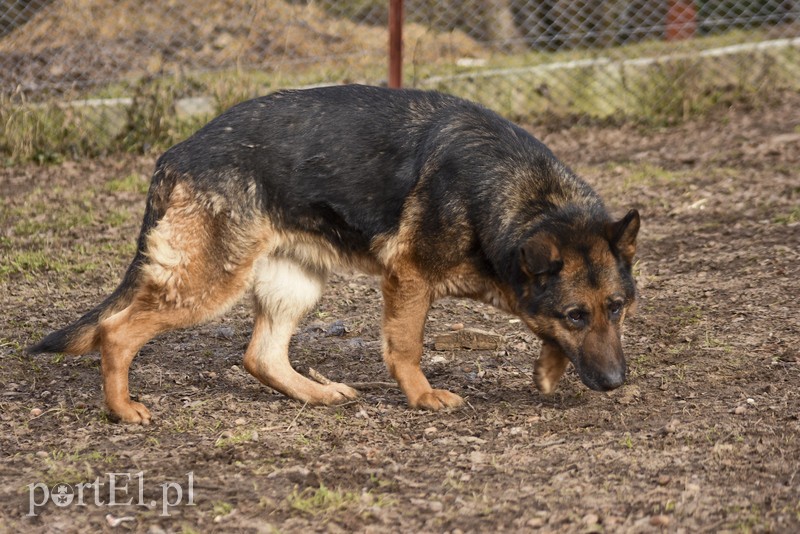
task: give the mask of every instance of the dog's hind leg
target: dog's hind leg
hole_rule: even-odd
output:
[[[331,405],[353,399],[358,395],[357,391],[343,384],[335,383],[324,385],[312,381],[296,372],[291,366],[288,353],[290,339],[298,323],[313,307],[320,297],[328,274],[306,266],[289,258],[274,256],[264,256],[256,263],[254,284],[255,320],[252,338],[244,358],[244,366],[253,375],[266,385],[294,399],[311,404]]]
[[[253,264],[260,252],[261,223],[211,204],[209,195],[195,193],[188,185],[178,184],[173,190],[163,217],[147,234],[143,263],[138,267],[131,285],[130,302],[127,307],[100,321],[98,331],[105,402],[111,412],[127,423],[148,423],[151,417],[147,407],[130,399],[128,381],[129,368],[137,352],[146,342],[159,333],[204,322],[223,313],[251,287]]]
[[[445,390],[433,389],[420,368],[420,363],[423,351],[424,328],[428,311],[432,302],[427,283],[423,280],[413,276],[403,276],[396,273],[386,273],[383,278],[382,289],[384,300],[383,336],[384,360],[390,372],[406,395],[410,406],[419,409],[437,410],[459,406],[464,402],[460,396]]]
[[[151,416],[147,408],[140,403],[132,401],[129,394],[128,375],[130,366],[139,349],[154,336],[163,332],[200,323],[222,313],[238,300],[249,286],[249,269],[243,268],[232,274],[222,274],[216,279],[210,276],[196,276],[184,275],[173,293],[167,289],[178,277],[174,274],[166,286],[143,284],[137,290],[130,305],[124,309],[100,322],[99,329],[101,360],[105,402],[110,411],[126,423],[149,423]]]
[[[138,313],[132,305],[100,322],[101,356],[101,365],[105,403],[110,412],[124,422],[148,424],[151,418],[149,410],[141,403],[133,401],[130,399],[128,373],[131,364],[141,346],[161,331],[170,329],[150,314]]]
[[[541,353],[534,366],[534,376],[537,387],[542,393],[549,394],[555,391],[559,381],[566,369],[569,361],[560,348],[553,344],[545,342],[542,347]]]

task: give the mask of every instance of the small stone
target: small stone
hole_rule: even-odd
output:
[[[433,426],[426,428],[424,431],[425,434],[432,434],[437,432],[438,431],[437,427]]]
[[[238,418],[234,421],[235,425],[240,426],[244,425],[247,422],[245,418]]]
[[[747,407],[743,405],[739,405],[734,409],[733,413],[737,415],[741,415],[746,413],[747,409]]]
[[[32,417],[36,417],[40,416],[43,412],[40,408],[35,408],[30,411],[31,418]]]
[[[471,463],[476,464],[481,464],[485,463],[486,459],[486,454],[480,451],[473,451],[470,455],[470,459]]]
[[[753,398],[747,398],[746,401],[747,404],[751,405],[755,405],[756,402],[755,401]]]
[[[229,326],[220,326],[213,331],[212,335],[218,338],[229,340],[233,339],[235,332],[233,328]]]
[[[222,31],[213,41],[213,46],[218,49],[223,49],[233,44],[235,40],[233,36],[230,33]]]
[[[111,514],[106,514],[105,518],[108,524],[111,528],[115,528],[125,522],[133,522],[137,519],[131,516],[116,517]]]
[[[666,432],[666,433],[670,434],[676,432],[676,431],[680,426],[680,420],[678,419],[672,419],[664,428]]]
[[[325,335],[329,337],[341,337],[348,333],[343,320],[337,320],[327,327],[325,331]]]
[[[450,330],[455,331],[463,330],[464,328],[464,324],[462,323],[454,323],[450,325]]]
[[[439,513],[443,511],[443,503],[439,501],[431,501],[428,505],[429,509],[433,512],[435,513]]]
[[[593,513],[589,513],[583,517],[582,521],[585,525],[589,526],[596,525],[599,521],[599,517],[598,515]]]
[[[670,523],[670,517],[662,514],[656,515],[651,517],[649,521],[650,525],[660,527],[667,527]]]
[[[525,525],[531,528],[537,528],[541,527],[545,525],[545,518],[541,517],[536,517],[529,519]]]
[[[665,486],[671,482],[671,477],[667,475],[662,475],[658,477],[657,482],[660,486]]]
[[[45,451],[37,451],[35,454],[36,457],[41,458],[47,458],[49,457],[49,453]]]

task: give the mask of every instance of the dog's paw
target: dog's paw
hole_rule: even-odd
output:
[[[558,386],[560,376],[555,377],[555,378],[541,374],[535,374],[535,383],[540,393],[548,395],[555,392]]]
[[[446,390],[436,389],[431,390],[431,391],[424,393],[417,398],[408,402],[412,408],[435,411],[452,408],[456,408],[463,405],[464,401],[462,397]]]
[[[323,386],[324,393],[316,404],[331,405],[341,404],[356,399],[359,395],[358,391],[345,384],[332,382]]]
[[[149,425],[152,417],[147,407],[141,403],[133,401],[129,401],[127,404],[114,406],[111,410],[114,417],[123,423],[130,424],[136,424]]]

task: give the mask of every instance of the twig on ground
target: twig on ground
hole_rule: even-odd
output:
[[[333,382],[313,368],[309,368],[308,373],[309,377],[315,381],[323,385],[328,385]]]
[[[287,425],[286,431],[290,430],[295,424],[298,419],[308,404],[308,402],[305,402],[294,418],[288,426]]]
[[[368,382],[361,382],[347,383],[347,385],[357,390],[386,389],[398,389],[398,385],[392,382],[370,381]],[[333,383],[332,381],[313,368],[308,368],[308,376],[315,381],[323,385],[327,385]]]

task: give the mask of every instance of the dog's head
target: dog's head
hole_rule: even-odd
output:
[[[619,387],[625,380],[626,364],[621,342],[622,323],[635,304],[636,293],[632,270],[640,219],[637,210],[632,210],[617,222],[574,225],[567,221],[543,227],[525,239],[517,252],[517,279],[516,290],[520,315],[531,329],[547,343],[558,347],[573,364],[583,382],[593,390],[606,391]]]

